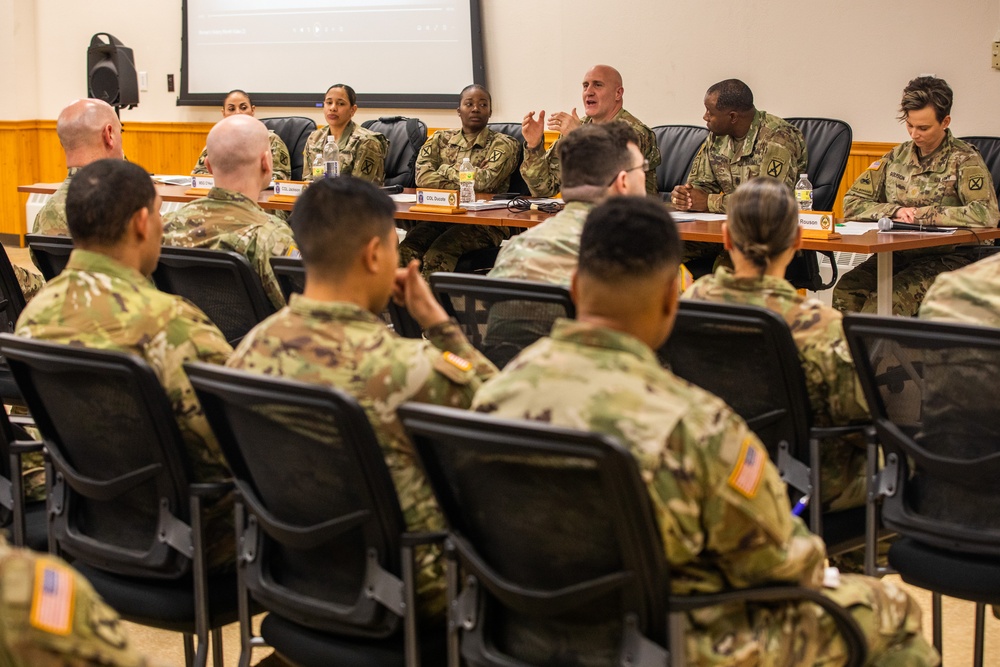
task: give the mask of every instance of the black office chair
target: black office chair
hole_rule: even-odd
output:
[[[873,484],[882,504],[882,517],[885,525],[901,534],[888,553],[889,562],[908,583],[933,592],[933,634],[935,646],[941,651],[941,595],[946,595],[976,602],[974,665],[982,665],[985,604],[1000,604],[1000,515],[994,510],[1000,502],[1000,404],[996,392],[996,379],[1000,369],[1000,329],[912,319],[850,315],[845,317],[844,326],[886,462]]]
[[[264,125],[279,136],[285,144],[289,153],[291,169],[291,180],[296,181],[302,180],[303,170],[312,166],[303,164],[303,154],[308,137],[316,128],[315,122],[311,118],[292,116],[286,117],[266,118],[260,120]]]
[[[801,131],[805,140],[808,154],[807,172],[813,187],[813,210],[832,211],[835,205],[837,192],[844,175],[852,144],[852,129],[846,122],[834,119],[802,117],[785,119]],[[822,252],[803,250],[793,260],[786,271],[786,279],[798,288],[819,291],[831,288],[837,281],[839,272],[833,253],[829,251]],[[824,283],[819,272],[818,257],[820,253],[829,259],[833,272],[831,280]]]
[[[31,439],[21,426],[12,423],[5,410],[0,410],[0,525],[11,533],[11,542],[16,546],[27,546],[36,551],[46,551],[48,547],[46,500],[26,501],[22,475],[22,456],[29,453],[40,452],[44,449],[41,442]]]
[[[385,173],[384,186],[399,185],[405,188],[415,187],[415,163],[418,153],[427,139],[427,125],[419,119],[400,116],[388,116],[365,121],[360,125],[365,128],[383,134],[389,141],[389,148],[385,160]]]
[[[676,186],[686,183],[695,156],[709,134],[707,127],[688,125],[660,125],[652,128],[662,160],[656,171],[657,189],[665,199],[669,199],[669,195]]]
[[[12,264],[4,248],[0,245],[0,331],[12,333],[19,317],[25,306],[25,299]],[[8,367],[5,361],[0,356],[0,401],[6,405],[24,406],[23,400]]]
[[[981,155],[990,173],[994,188],[1000,197],[1000,137],[978,136],[960,137],[960,140],[970,144],[977,148]]]
[[[850,614],[815,591],[789,586],[741,590],[710,595],[671,596],[667,562],[647,490],[631,453],[611,438],[595,433],[579,432],[535,422],[501,420],[472,412],[407,402],[397,412],[413,443],[449,526],[449,539],[464,573],[460,592],[454,567],[449,569],[450,612],[449,666],[456,667],[460,657],[479,667],[610,665],[638,667],[684,665],[684,612],[737,600],[745,602],[808,599],[820,604],[840,627],[852,657],[850,664],[863,665],[867,648]]]
[[[671,337],[658,352],[661,362],[674,373],[725,400],[760,438],[796,500],[807,493],[810,497],[808,522],[813,532],[823,536],[832,556],[853,549],[865,543],[866,516],[864,507],[832,512],[822,512],[819,464],[820,440],[864,431],[867,424],[838,427],[817,427],[812,425],[812,413],[797,347],[786,323],[780,316],[766,309],[752,306],[681,300]]]
[[[515,139],[518,143],[519,149],[517,155],[516,164],[515,168],[510,177],[510,183],[508,187],[508,192],[516,192],[529,197],[531,193],[520,172],[520,167],[523,160],[523,154],[524,140],[522,131],[522,127],[520,123],[489,123],[487,127],[496,132],[502,133]]]
[[[187,664],[205,666],[211,633],[214,665],[222,667],[221,627],[237,618],[236,580],[233,575],[208,576],[205,560],[202,509],[217,502],[231,487],[227,484],[192,484],[191,464],[170,404],[154,371],[139,357],[121,353],[37,341],[4,334],[0,336],[0,351],[7,358],[44,441],[51,462],[47,473],[50,550],[69,559],[110,605],[128,621],[184,633]],[[198,638],[196,655],[193,646],[193,636]]]
[[[72,238],[68,236],[57,236],[34,234],[27,234],[25,238],[36,264],[46,281],[50,281],[60,273],[65,267],[73,248]]]
[[[431,290],[450,316],[455,318],[470,342],[499,368],[504,366],[525,347],[548,334],[556,318],[563,317],[575,318],[575,307],[566,288],[561,286],[536,282],[490,278],[485,276],[441,272],[430,275]]]
[[[164,246],[152,278],[159,290],[184,297],[200,308],[218,327],[230,343],[235,346],[255,325],[276,311],[265,293],[259,277],[251,267],[246,257],[233,251]]]
[[[418,665],[421,645],[428,665],[442,664],[445,630],[418,637],[415,603],[413,546],[441,539],[442,535],[407,535],[400,505],[379,444],[363,410],[352,397],[333,389],[201,364],[189,364],[185,367],[233,472],[238,493],[237,516],[241,610],[241,667],[249,666],[252,649],[265,641],[281,654],[302,667],[411,665]],[[261,625],[262,638],[251,635],[251,600],[270,612]]]

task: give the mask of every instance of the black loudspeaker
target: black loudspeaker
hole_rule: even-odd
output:
[[[88,97],[105,100],[111,106],[132,108],[139,103],[137,74],[135,69],[133,52],[131,48],[126,47],[115,37],[107,33],[97,33],[92,38],[87,54],[88,76]]]

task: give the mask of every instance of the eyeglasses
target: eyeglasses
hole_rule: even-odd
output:
[[[619,174],[623,172],[626,173],[639,169],[641,169],[645,172],[649,171],[649,159],[644,159],[640,164],[623,170],[619,172]],[[615,180],[619,177],[617,173],[612,179],[608,185],[608,187],[614,184]]]

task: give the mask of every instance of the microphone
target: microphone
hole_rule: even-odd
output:
[[[402,185],[396,184],[398,185],[385,186],[381,186],[380,189],[387,194],[395,194],[402,193],[404,189]]]
[[[933,233],[951,233],[956,228],[951,228],[939,227],[931,225],[925,225],[918,223],[906,223],[892,220],[887,217],[881,217],[878,222],[878,231],[911,231]]]

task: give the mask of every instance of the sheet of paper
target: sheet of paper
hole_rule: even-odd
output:
[[[716,214],[704,212],[697,213],[679,212],[671,212],[671,216],[675,222],[711,221],[725,221],[727,218],[726,214]]]
[[[877,230],[878,226],[877,222],[846,221],[835,225],[835,231],[843,235],[860,235],[872,230]]]
[[[416,203],[416,193],[396,193],[398,194],[389,195],[392,200],[398,203]]]
[[[155,175],[151,178],[156,182],[169,185],[190,186],[192,185],[192,175]]]

